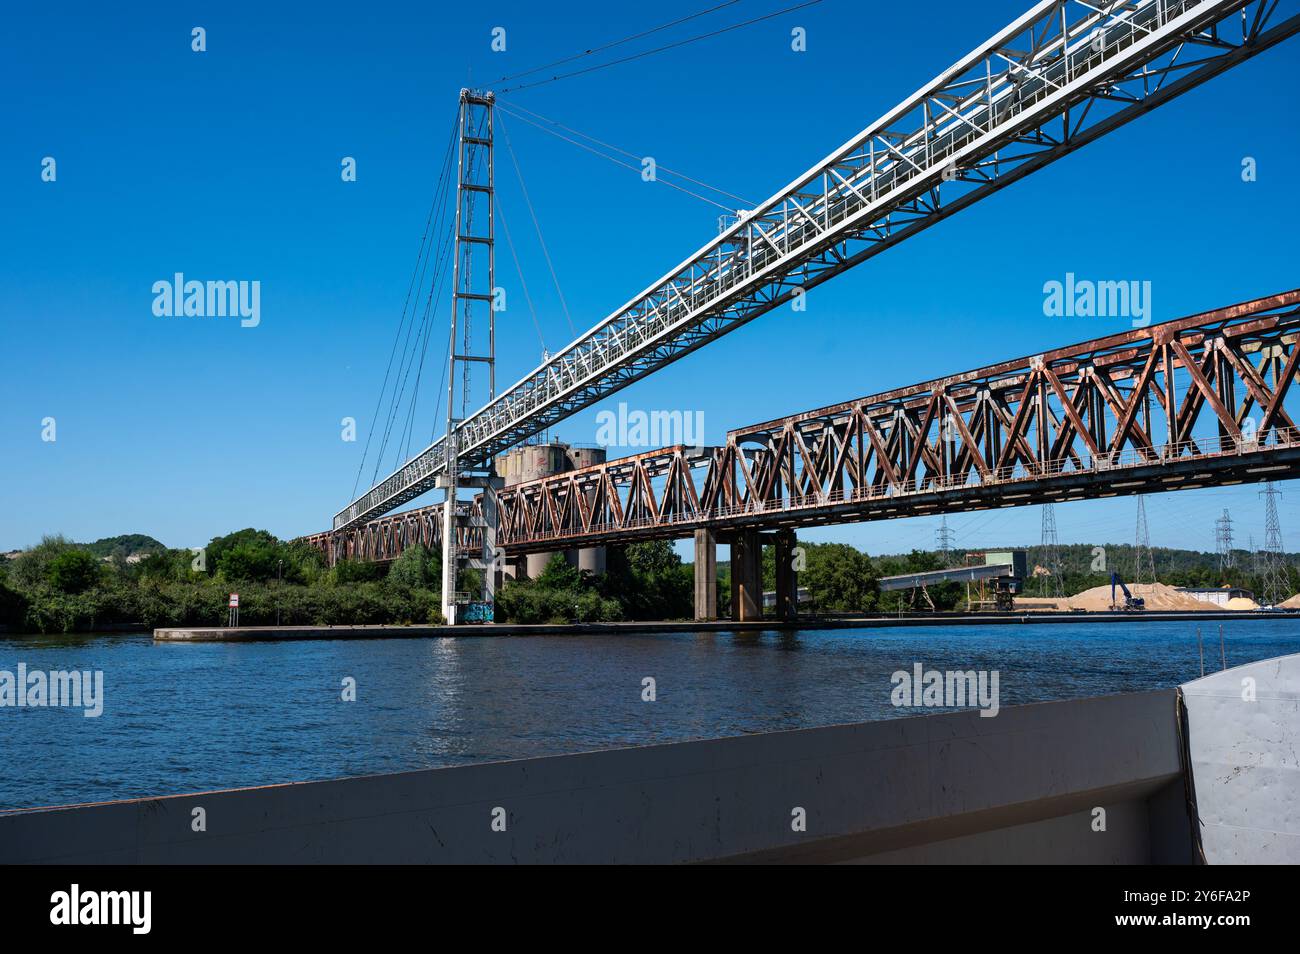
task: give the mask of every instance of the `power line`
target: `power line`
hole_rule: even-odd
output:
[[[790,6],[774,12],[702,34],[691,37],[604,63],[582,69],[555,75],[549,78],[502,89],[497,92],[504,93],[527,89],[578,76],[636,60],[726,33],[804,8],[819,4],[824,0],[807,0],[805,2]]]
[[[504,76],[496,80],[497,84],[527,76],[589,56],[662,31],[738,3],[741,0],[727,0],[727,1],[656,27],[636,33],[528,70]]]

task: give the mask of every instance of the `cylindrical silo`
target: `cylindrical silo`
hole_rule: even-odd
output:
[[[606,547],[591,547],[581,549],[576,552],[576,564],[578,569],[602,576],[606,570]],[[602,447],[571,447],[568,451],[568,460],[574,470],[605,462],[606,458],[606,449]],[[594,491],[587,494],[589,505],[592,501]]]

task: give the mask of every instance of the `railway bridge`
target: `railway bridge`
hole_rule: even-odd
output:
[[[792,613],[797,585],[791,559],[797,528],[1277,480],[1300,476],[1300,399],[1292,395],[1300,358],[1300,293],[1299,289],[731,430],[721,447],[667,447],[521,483],[462,502],[458,547],[479,547],[484,500],[488,495],[499,512],[496,567],[529,552],[689,537],[696,541],[696,617],[715,618],[716,544],[731,545],[733,617],[742,620],[762,615],[761,547],[777,546],[778,614]],[[336,558],[392,560],[408,545],[442,545],[442,509],[428,506],[381,518],[348,531],[321,533],[306,539]]]

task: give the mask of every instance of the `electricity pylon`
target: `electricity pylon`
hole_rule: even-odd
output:
[[[1134,555],[1134,569],[1131,581],[1135,584],[1147,582],[1156,583],[1153,554],[1150,547],[1148,527],[1145,509],[1144,496],[1137,495],[1137,516]]]
[[[1270,480],[1259,494],[1265,498],[1266,504],[1265,538],[1261,557],[1263,581],[1263,605],[1275,606],[1287,599],[1288,576],[1284,558],[1276,499],[1281,493]]]
[[[1054,504],[1046,503],[1041,508],[1041,554],[1044,566],[1048,573],[1040,578],[1040,591],[1042,596],[1050,598],[1064,598],[1058,538],[1054,514]]]
[[[947,525],[946,515],[943,515],[941,525],[936,531],[936,548],[944,569],[953,567],[953,545],[954,533]]]
[[[1215,532],[1218,557],[1218,567],[1221,573],[1226,570],[1235,566],[1235,559],[1233,551],[1232,526],[1229,510],[1225,508],[1221,517],[1217,518]]]

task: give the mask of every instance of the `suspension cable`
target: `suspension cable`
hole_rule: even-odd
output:
[[[645,156],[603,141],[515,103],[510,103],[508,107],[512,115],[516,115],[516,111],[522,112],[565,131],[628,157],[640,161]],[[656,163],[657,171],[666,172],[672,175],[743,203],[750,207],[756,205],[752,201],[666,166]],[[507,110],[507,106],[498,102],[500,108]]]
[[[594,154],[640,174],[643,170],[639,167],[604,153],[587,144],[566,136],[535,121],[524,115],[509,110],[498,101],[498,109],[502,112],[509,112],[513,117]],[[668,180],[656,178],[654,181],[675,189],[732,214],[735,210],[729,206],[707,197]]]
[[[516,269],[532,320],[536,328],[543,351],[547,349],[540,324],[512,238],[502,204],[498,195],[497,197],[496,212],[501,221],[509,250]]]
[[[427,253],[435,211],[445,191],[445,179],[452,147],[456,139],[456,127],[459,117],[459,109],[451,127],[452,131],[438,183],[435,188],[416,260],[393,343],[381,390],[377,396],[376,403],[362,456],[354,482],[353,495],[354,499],[375,432],[384,395],[387,391],[398,344],[402,339],[402,331],[407,322],[407,313],[415,286],[416,276],[422,274],[422,264]],[[415,314],[413,310],[410,317],[413,323]],[[383,457],[381,449],[377,457]]]
[[[424,364],[430,339],[449,272],[446,266],[446,253],[440,259],[440,274],[436,274],[430,286],[425,308],[425,318],[423,324],[423,342],[420,352],[420,360],[412,390],[411,400],[399,450],[394,466],[409,457],[411,440],[414,436],[414,426]]]
[[[551,62],[535,68],[501,77],[495,82],[498,84],[526,76],[619,46],[681,24],[735,4],[740,0],[728,0],[705,10],[679,18],[666,24],[636,33],[619,39]]]
[[[395,380],[393,397],[390,404],[383,436],[375,462],[372,485],[377,481],[385,450],[401,411],[402,403],[421,341],[427,341],[430,312],[427,300],[424,315],[417,332],[415,325],[415,316],[418,311],[418,302],[407,335],[407,342],[398,371],[399,386]],[[430,243],[430,256],[426,257],[417,288],[422,290],[430,259],[435,262],[429,289],[429,301],[445,270],[448,250],[453,236],[449,234],[454,228],[454,223],[448,221],[447,208],[454,147],[459,135],[458,131],[449,144],[444,160],[438,195],[438,210],[432,235],[448,234],[437,247],[437,254],[433,253],[434,245]],[[412,412],[418,396],[412,393]],[[395,447],[400,456],[400,435],[399,442]]]
[[[806,1],[773,12],[712,31],[669,43],[662,46],[585,68],[555,75],[548,78],[501,89],[498,93],[506,93],[535,87],[604,69],[663,52],[726,33],[788,13],[818,4],[824,0],[804,0]]]
[[[529,212],[546,261],[567,322],[572,334],[576,337],[576,328],[573,323],[549,251],[542,234],[540,224],[525,184],[521,168],[512,147],[508,132],[503,121],[499,119],[498,124],[501,128],[514,169],[519,182],[526,206]]]
[[[426,298],[424,316],[416,340],[419,345],[419,363],[417,368],[413,350],[402,381],[402,394],[404,394],[413,368],[416,372],[404,426],[395,449],[394,468],[400,465],[409,446],[414,427],[414,423],[424,362],[433,327],[447,279],[451,271],[449,266],[455,243],[455,224],[454,215],[448,213],[446,192],[439,220],[444,236]],[[395,415],[401,404],[400,395],[393,411]],[[450,345],[443,365],[450,359]],[[439,389],[438,411],[441,406],[441,390]]]

